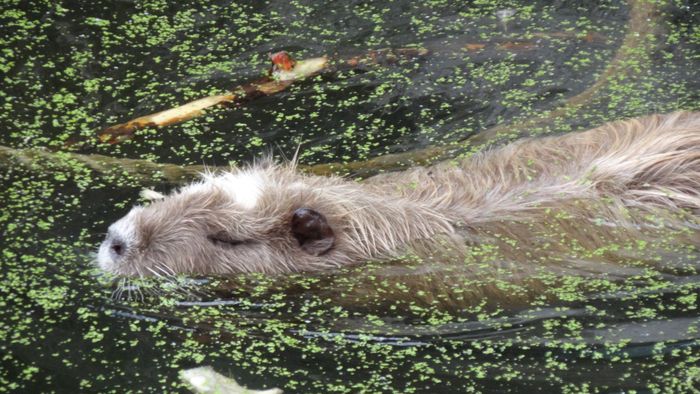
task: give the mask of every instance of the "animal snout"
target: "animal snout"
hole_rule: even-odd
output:
[[[142,208],[137,207],[132,209],[129,214],[109,226],[106,236],[100,246],[97,256],[97,262],[100,268],[105,271],[119,274],[124,272],[125,267],[130,266],[129,261],[134,259],[135,251],[138,249],[139,239],[135,222],[135,217],[141,212]]]
[[[125,253],[127,249],[126,243],[122,240],[118,238],[114,238],[109,241],[110,242],[108,246],[111,253],[115,259],[115,260],[121,258]]]
[[[128,251],[130,246],[127,240],[123,237],[110,231],[107,236],[103,242],[101,247],[102,251],[107,253],[110,261],[117,262],[124,258]]]

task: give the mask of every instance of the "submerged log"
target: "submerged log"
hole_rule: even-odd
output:
[[[53,152],[43,148],[14,149],[0,145],[0,167],[8,168],[15,166],[36,172],[47,173],[53,172],[71,174],[78,170],[87,168],[96,174],[102,176],[110,175],[120,177],[126,176],[142,185],[153,185],[163,183],[182,183],[197,177],[201,173],[208,169],[216,169],[199,165],[183,166],[166,163],[161,164],[146,160],[119,158],[96,154],[81,154],[69,152]]]
[[[655,40],[650,40],[650,36],[656,33],[661,19],[659,8],[655,3],[644,0],[627,0],[630,7],[626,33],[620,46],[611,60],[593,84],[580,93],[566,100],[562,105],[528,119],[522,119],[492,127],[455,143],[437,146],[433,146],[402,153],[389,154],[363,161],[322,164],[311,167],[309,171],[318,174],[335,173],[368,176],[383,171],[397,170],[408,166],[423,165],[451,158],[462,152],[477,151],[496,144],[531,135],[533,129],[541,129],[552,125],[563,116],[569,117],[587,110],[587,106],[603,95],[608,87],[621,78],[634,76],[634,69],[628,66],[630,61],[636,61],[645,54],[650,54],[655,48]],[[598,40],[600,36],[593,33],[591,40]]]

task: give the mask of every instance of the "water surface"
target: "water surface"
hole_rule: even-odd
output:
[[[246,162],[271,149],[273,154],[291,156],[300,145],[302,164],[343,163],[438,146],[460,146],[460,152],[479,149],[463,141],[505,124],[495,141],[513,140],[524,133],[517,125],[532,124],[526,134],[569,132],[622,118],[681,109],[698,109],[700,9],[694,2],[541,1],[397,2],[273,1],[257,2],[4,1],[0,7],[0,73],[0,145],[16,149],[36,147],[166,163],[220,165]],[[287,392],[629,392],[689,392],[700,383],[697,251],[676,242],[682,236],[670,230],[651,244],[609,245],[635,274],[622,280],[613,271],[591,278],[573,276],[553,285],[546,296],[517,306],[477,303],[455,309],[417,299],[393,301],[376,290],[385,288],[386,268],[368,265],[354,271],[286,278],[237,278],[247,284],[236,287],[214,277],[180,284],[148,283],[113,294],[115,287],[100,280],[90,260],[108,224],[126,213],[137,200],[141,182],[124,172],[101,173],[65,158],[70,171],[51,171],[54,164],[37,161],[27,165],[3,159],[0,187],[0,391],[15,392],[185,392],[176,375],[183,368],[207,364],[253,388],[280,386]],[[419,59],[317,76],[278,94],[164,129],[145,129],[123,144],[100,144],[95,135],[104,127],[234,87],[263,75],[268,67],[267,53],[284,49],[301,58],[323,55],[352,56],[375,48],[424,47],[431,53]],[[329,284],[368,294],[364,303],[353,303],[322,287]],[[650,11],[647,30],[629,23],[640,9]],[[176,185],[153,179],[160,191]],[[658,261],[676,268],[661,270]]]

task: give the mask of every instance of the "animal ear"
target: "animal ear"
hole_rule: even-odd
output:
[[[291,223],[291,230],[294,236],[298,241],[302,249],[308,253],[315,256],[319,256],[327,252],[334,245],[335,237],[334,232],[323,215],[315,210],[307,208],[299,208],[294,213]]]

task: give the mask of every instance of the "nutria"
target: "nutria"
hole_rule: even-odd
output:
[[[536,221],[546,225],[548,212],[561,211],[570,214],[566,231],[580,243],[594,248],[597,240],[608,236],[602,226],[591,232],[592,223],[611,223],[634,231],[642,218],[651,214],[666,218],[667,226],[683,226],[695,221],[700,213],[700,113],[681,112],[616,122],[583,132],[523,140],[466,158],[400,172],[382,174],[360,182],[345,179],[300,174],[293,164],[278,165],[268,161],[218,174],[204,174],[201,180],[166,196],[151,193],[152,203],[134,208],[125,217],[111,225],[96,259],[104,271],[126,276],[170,275],[179,273],[200,274],[223,274],[249,272],[277,273],[325,270],[364,262],[392,260],[407,254],[464,259],[460,248],[476,243],[481,235],[504,231],[519,243],[514,253],[526,254],[528,245],[542,241],[531,239]],[[542,260],[528,255],[527,264],[538,265]],[[697,243],[697,234],[691,234],[692,241]]]

